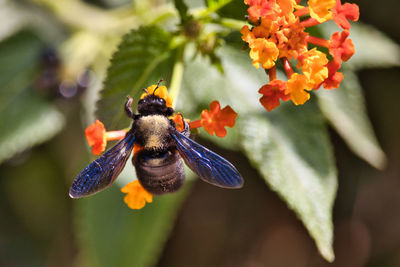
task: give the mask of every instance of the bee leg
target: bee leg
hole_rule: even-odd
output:
[[[128,117],[133,118],[134,118],[135,114],[133,113],[132,109],[131,105],[132,106],[133,99],[129,96],[127,96],[127,100],[125,104],[125,111]]]
[[[191,136],[190,135],[190,127],[189,125],[185,120],[182,114],[180,113],[178,114],[181,116],[184,126],[184,128],[182,132],[180,133],[187,137]]]

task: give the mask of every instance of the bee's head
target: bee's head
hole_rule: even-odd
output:
[[[138,102],[138,110],[139,114],[144,115],[151,115],[155,114],[167,116],[171,116],[173,113],[173,109],[169,107],[167,107],[166,101],[162,98],[153,94],[149,94],[146,96]]]

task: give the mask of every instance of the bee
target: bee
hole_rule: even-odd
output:
[[[138,178],[141,184],[148,192],[158,195],[177,191],[184,184],[184,170],[182,161],[204,181],[222,188],[241,188],[243,184],[243,179],[238,171],[232,164],[222,157],[194,141],[190,137],[190,125],[181,117],[185,127],[181,133],[177,130],[175,122],[168,117],[174,115],[174,110],[166,105],[166,101],[154,94],[156,88],[152,94],[148,94],[138,102],[138,114],[134,114],[131,107],[133,99],[128,96],[125,105],[125,110],[128,116],[133,119],[132,126],[124,138],[113,147],[86,167],[74,180],[69,192],[70,198],[78,198],[92,195],[110,186],[122,171],[133,149],[134,145],[138,145],[141,149],[133,155],[132,160]]]

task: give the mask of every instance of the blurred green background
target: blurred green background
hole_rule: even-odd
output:
[[[137,212],[128,209],[122,201],[123,196],[116,184],[109,190],[93,197],[94,201],[69,199],[68,191],[74,177],[90,160],[84,134],[86,109],[88,105],[83,99],[85,83],[72,92],[67,88],[64,93],[35,90],[52,86],[37,86],[51,82],[58,65],[50,48],[30,32],[21,31],[8,37],[0,43],[0,132],[14,123],[8,115],[22,112],[26,128],[15,137],[30,142],[30,136],[35,134],[35,125],[30,125],[31,118],[43,118],[39,127],[48,126],[49,134],[58,133],[50,140],[19,153],[0,164],[0,266],[143,266],[129,263],[132,258],[144,257],[145,266],[238,266],[254,267],[263,266],[350,266],[400,266],[400,104],[400,68],[371,68],[357,73],[364,89],[368,113],[379,141],[388,158],[387,167],[382,171],[376,170],[354,155],[334,131],[330,129],[339,175],[339,187],[333,214],[335,229],[334,249],[336,261],[330,264],[321,258],[312,239],[296,216],[276,194],[268,188],[255,170],[241,153],[225,150],[208,141],[202,140],[203,144],[235,163],[247,182],[242,190],[223,190],[197,180],[181,195],[188,194],[177,214],[175,225],[164,224],[165,217],[158,218],[159,214],[171,208],[179,199],[173,198],[167,203],[152,203],[142,213],[153,213],[154,223],[160,229],[173,229],[166,241],[157,231],[149,235],[133,234],[121,230],[146,224],[131,214]],[[392,0],[372,1],[353,1],[359,5],[362,22],[373,25],[398,43],[400,42],[400,2]],[[31,88],[29,101],[17,99],[12,103],[2,102],[2,96],[12,86],[21,87],[20,82]],[[40,9],[29,1],[15,1],[20,5],[34,9],[45,16],[43,31],[59,27],[57,19],[49,11]],[[142,242],[147,239],[153,242],[165,242],[165,246],[149,250],[152,255],[141,255]],[[126,3],[122,0],[92,0],[86,2],[101,7],[116,7]],[[4,1],[0,1],[0,18],[6,11]],[[22,75],[14,76],[21,69],[29,70]],[[81,22],[90,18],[81,18],[77,13],[76,20]],[[98,210],[105,211],[102,215],[89,213]],[[6,21],[13,25],[9,13]],[[47,104],[40,105],[44,98]],[[13,149],[12,138],[9,145]],[[80,201],[85,205],[76,205]]]

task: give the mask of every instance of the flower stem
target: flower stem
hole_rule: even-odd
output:
[[[209,18],[211,14],[216,12],[220,9],[222,8],[230,2],[232,1],[220,1],[220,3],[210,6],[212,7],[204,8],[200,8],[196,10],[194,10],[193,14],[195,18],[196,19]]]
[[[198,128],[202,127],[201,120],[196,120],[189,123],[191,129]]]
[[[30,0],[33,2],[49,7],[60,20],[73,28],[84,29],[100,33],[106,33],[128,25],[128,19],[123,19],[116,16],[111,12],[86,3],[80,0],[59,0],[55,1],[51,0]]]
[[[307,38],[307,42],[318,46],[325,47],[329,48],[329,41],[321,38],[312,36],[308,36]]]
[[[216,21],[216,22],[223,26],[228,28],[231,29],[240,31],[245,24],[246,26],[246,22],[244,21],[234,19],[226,18],[222,18]]]
[[[172,108],[176,107],[177,100],[181,86],[184,68],[184,64],[183,60],[184,52],[185,45],[180,45],[177,49],[176,61],[173,68],[170,86],[170,95],[171,95],[173,99]]]
[[[316,20],[317,19],[312,18],[308,18],[310,19],[307,19],[299,23],[304,27],[311,27],[319,24],[321,23]]]
[[[270,82],[276,79],[276,66],[272,67],[271,69],[267,70],[264,71],[268,74]]]
[[[305,8],[302,8],[298,10],[297,9],[294,13],[294,15],[299,17],[304,15],[308,15],[309,13],[309,8],[307,7],[303,7]]]
[[[283,58],[281,59],[284,66],[284,69],[286,73],[288,78],[290,79],[290,78],[293,74],[294,71],[293,70],[290,64],[290,63],[287,58]]]
[[[120,131],[109,131],[105,133],[106,139],[107,141],[116,140],[120,140],[124,138],[127,132],[128,131],[122,130],[118,130]]]

